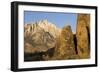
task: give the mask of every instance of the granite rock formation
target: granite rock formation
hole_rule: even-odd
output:
[[[57,56],[55,58],[59,60],[70,59],[76,59],[77,57],[75,49],[74,40],[73,34],[70,26],[67,26],[63,27],[63,28],[61,32],[61,34],[57,40],[57,44],[55,52],[55,56]]]
[[[46,20],[43,21],[37,22],[33,24],[31,24],[25,25],[24,30],[25,28],[24,33],[24,52],[26,55],[25,56],[26,60],[30,58],[26,58],[26,57],[30,57],[30,54],[32,56],[32,54],[36,54],[35,53],[39,55],[39,58],[42,57],[47,57],[47,53],[45,52],[51,53],[49,55],[53,52],[49,52],[53,50],[56,44],[56,40],[55,40],[58,35],[60,31],[60,29],[56,28],[56,26],[50,23]],[[39,53],[40,54],[42,55],[40,57]],[[31,57],[33,59],[34,61],[33,57]]]
[[[78,54],[80,58],[89,58],[90,56],[90,15],[88,14],[80,14],[78,15],[77,26],[76,34],[77,42],[77,48]]]

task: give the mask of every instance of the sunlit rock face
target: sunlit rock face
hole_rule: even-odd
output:
[[[56,43],[56,38],[59,34],[60,33],[60,29],[56,28],[56,26],[54,24],[50,23],[46,20],[42,20],[44,21],[37,22],[33,24],[28,24],[24,26],[24,53],[27,54],[41,53],[50,51],[55,47]],[[41,55],[42,58],[42,56],[45,57],[45,55]]]
[[[90,56],[90,15],[88,14],[79,14],[78,16],[77,25],[76,32],[77,44],[77,48],[78,54],[80,58],[89,58]]]
[[[63,28],[61,32],[61,36],[60,34],[59,38],[57,38],[57,45],[55,55],[56,57],[55,58],[60,60],[69,59],[76,59],[77,57],[75,49],[74,40],[72,31],[70,26],[67,26],[63,27]]]

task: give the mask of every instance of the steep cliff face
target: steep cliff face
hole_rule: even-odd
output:
[[[38,21],[38,25],[42,28],[43,28],[45,32],[49,32],[55,39],[58,35],[59,37],[59,33],[61,32],[61,29],[57,28],[55,24],[48,22],[48,20],[43,20],[39,22]]]
[[[88,14],[80,14],[78,15],[77,26],[76,34],[77,42],[77,48],[78,54],[80,58],[89,58],[90,56],[90,15]]]
[[[74,40],[72,31],[70,26],[67,26],[63,27],[63,28],[59,37],[57,40],[57,45],[55,53],[56,59],[62,60],[67,59],[76,59],[77,57],[75,49]]]

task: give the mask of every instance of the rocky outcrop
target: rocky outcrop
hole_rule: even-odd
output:
[[[67,59],[76,59],[77,57],[75,49],[74,40],[72,31],[70,26],[67,26],[63,27],[63,28],[61,32],[61,34],[57,40],[57,46],[55,52],[56,59],[62,60]]]
[[[80,58],[89,58],[90,56],[90,15],[88,14],[80,14],[78,15],[77,26],[76,34],[77,42],[77,48],[78,54]]]

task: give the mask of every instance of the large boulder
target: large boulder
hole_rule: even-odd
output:
[[[79,13],[77,22],[77,26],[76,29],[77,27],[76,32],[77,44],[77,48],[78,54],[80,58],[89,58],[90,56],[90,15],[88,14],[80,14]]]

